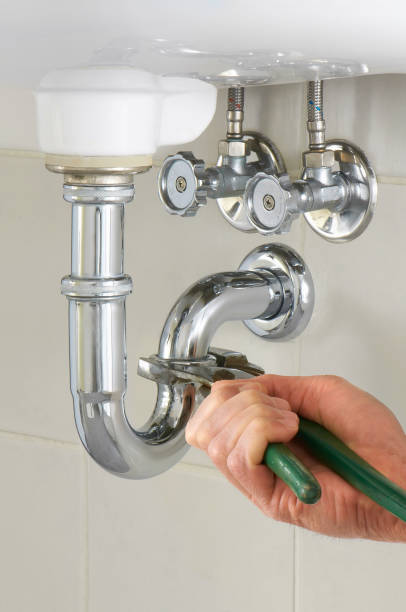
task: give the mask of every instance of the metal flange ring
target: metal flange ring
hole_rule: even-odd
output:
[[[311,273],[302,258],[289,246],[282,244],[271,243],[256,248],[244,259],[239,268],[240,270],[263,271],[274,274],[280,280],[283,299],[280,311],[270,318],[260,318],[244,321],[245,326],[262,339],[273,341],[285,340],[298,336],[307,326],[311,318],[314,305],[314,287]]]
[[[306,221],[315,232],[330,242],[345,242],[355,239],[363,233],[372,219],[377,198],[377,181],[375,173],[363,151],[354,145],[344,140],[331,140],[326,143],[325,149],[333,151],[340,170],[348,181],[349,189],[349,197],[346,204],[338,210],[323,209],[310,212],[304,214]]]

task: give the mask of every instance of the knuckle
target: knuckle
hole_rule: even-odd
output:
[[[289,515],[286,511],[282,502],[280,495],[274,494],[271,499],[266,502],[261,509],[265,515],[274,520],[285,522],[289,522]]]
[[[263,433],[265,429],[269,426],[270,419],[269,418],[265,418],[262,416],[257,416],[252,419],[252,420],[250,424],[250,430],[252,434],[259,434]]]
[[[216,402],[220,405],[230,399],[235,395],[236,395],[236,391],[230,387],[224,386],[217,388],[213,386],[211,392],[210,397],[214,397]]]
[[[210,443],[211,439],[210,433],[206,427],[200,427],[195,437],[196,445],[197,446],[202,449],[206,449]]]
[[[261,419],[269,421],[270,418],[272,418],[272,407],[268,405],[261,403],[257,403],[259,404],[254,404],[252,407],[252,420],[259,419]]]
[[[213,439],[208,446],[208,455],[212,460],[214,464],[218,464],[223,463],[226,455],[225,450],[225,445],[220,441]]]
[[[247,404],[261,404],[262,400],[262,396],[260,392],[257,390],[253,389],[249,389],[241,392],[241,396]]]
[[[194,432],[191,426],[187,425],[186,429],[185,430],[185,439],[187,443],[188,444],[192,446],[194,445],[195,439]]]
[[[229,385],[228,381],[221,380],[213,383],[211,388],[212,392],[216,392],[222,389],[227,386],[228,383]]]
[[[335,375],[324,375],[324,379],[326,383],[330,386],[334,386],[334,387],[338,386],[342,386],[345,381],[342,377]]]
[[[244,459],[240,451],[235,449],[227,456],[227,466],[231,474],[237,478],[237,480],[240,478],[244,471]]]
[[[279,408],[279,409],[292,411],[292,410],[291,406],[287,400],[280,398],[271,398],[273,399],[275,403],[275,407]]]

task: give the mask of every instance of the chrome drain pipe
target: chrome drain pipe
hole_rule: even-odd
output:
[[[128,478],[145,478],[161,473],[180,460],[188,448],[184,438],[184,429],[193,410],[202,398],[194,384],[186,381],[172,384],[159,384],[155,409],[143,428],[135,430],[127,420],[124,407],[127,378],[126,339],[126,298],[133,288],[131,278],[124,274],[124,208],[132,199],[134,191],[132,176],[113,175],[109,177],[65,175],[64,199],[72,205],[72,249],[71,274],[62,280],[62,293],[69,299],[70,373],[76,425],[82,442],[93,459],[111,473]],[[170,313],[162,332],[158,356],[163,359],[200,360],[208,358],[209,345],[215,331],[226,320],[254,319],[263,315],[267,320],[283,310],[284,288],[277,276],[267,271],[241,270],[237,272],[215,274],[198,282],[181,296]]]

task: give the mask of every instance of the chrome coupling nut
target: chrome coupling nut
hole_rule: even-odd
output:
[[[250,141],[238,140],[219,140],[218,150],[219,156],[226,157],[244,157],[248,156],[251,150],[250,147]]]
[[[101,300],[122,298],[130,294],[133,288],[133,283],[131,277],[127,275],[123,275],[118,278],[79,278],[71,276],[65,276],[61,282],[61,293],[69,299],[78,300]]]
[[[330,150],[311,150],[303,153],[303,164],[304,168],[315,168],[326,167],[330,168],[334,165],[335,161],[335,156],[334,151]]]

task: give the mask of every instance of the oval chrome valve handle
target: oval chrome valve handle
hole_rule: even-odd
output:
[[[252,228],[257,230],[260,234],[279,234],[288,232],[294,219],[299,215],[298,211],[292,210],[289,205],[291,197],[289,191],[283,188],[280,181],[277,177],[262,172],[257,174],[248,181],[246,187],[244,194],[244,204],[247,210],[247,216]]]
[[[177,154],[166,158],[161,168],[158,179],[159,193],[161,199],[169,213],[181,216],[194,216],[200,207],[206,204],[206,200],[207,193],[203,185],[204,169],[204,164],[203,160],[196,159],[191,152],[181,152]]]

